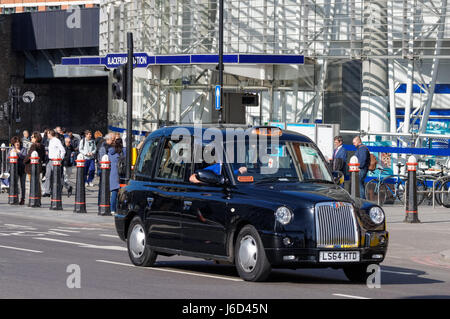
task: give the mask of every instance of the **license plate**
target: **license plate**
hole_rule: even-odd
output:
[[[322,262],[359,262],[360,260],[360,252],[358,251],[322,251],[320,252],[319,261]]]

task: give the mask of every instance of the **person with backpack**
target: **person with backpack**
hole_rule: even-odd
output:
[[[86,184],[90,187],[94,186],[93,184],[93,180],[95,176],[95,157],[97,150],[95,142],[92,138],[92,134],[90,130],[86,130],[84,133],[84,138],[80,141],[79,146],[79,152],[84,156],[85,160],[85,172]]]
[[[357,136],[353,138],[353,144],[356,148],[356,151],[354,155],[358,158],[358,161],[360,165],[359,167],[360,171],[359,170],[360,188],[360,198],[365,199],[365,179],[369,170],[369,167],[371,159],[370,152],[367,147],[366,145],[362,144],[362,142],[360,136]]]
[[[109,160],[111,164],[110,177],[110,188],[111,196],[110,200],[111,214],[114,215],[116,211],[117,207],[117,197],[118,191],[120,187],[120,180],[123,176],[123,168],[121,168],[123,162],[125,157],[126,151],[123,145],[121,138],[117,138],[114,142],[114,144],[109,148],[108,152]]]

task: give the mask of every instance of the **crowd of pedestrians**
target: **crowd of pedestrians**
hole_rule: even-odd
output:
[[[85,168],[84,172],[85,180],[85,187],[92,188],[96,177],[101,178],[101,174],[100,163],[104,155],[108,155],[111,163],[110,179],[111,201],[111,213],[114,214],[116,210],[116,199],[119,187],[120,181],[119,171],[117,167],[120,158],[125,158],[125,151],[120,133],[109,133],[104,136],[100,131],[95,131],[93,135],[90,130],[85,130],[81,135],[75,134],[70,130],[57,126],[55,129],[45,128],[43,133],[34,132],[30,135],[28,131],[24,130],[21,137],[15,136],[11,139],[11,145],[10,154],[13,150],[17,153],[18,159],[18,174],[20,186],[20,199],[19,204],[24,205],[27,186],[29,184],[31,173],[31,156],[34,151],[38,152],[39,160],[38,169],[42,177],[41,194],[42,197],[50,197],[52,184],[52,175],[55,171],[52,159],[61,158],[62,171],[61,184],[67,191],[68,198],[73,194],[73,188],[71,180],[73,175],[73,168],[76,167],[76,160],[79,154],[83,155],[85,162]]]

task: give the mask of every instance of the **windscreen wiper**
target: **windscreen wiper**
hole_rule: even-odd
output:
[[[314,182],[321,183],[334,184],[334,182],[328,180],[320,179],[305,179],[301,182],[312,183],[316,183]]]
[[[300,180],[296,177],[294,177],[290,176],[290,177],[277,176],[275,177],[266,177],[259,180],[254,183],[254,184],[270,182],[278,182],[283,181],[281,182],[294,181],[298,181]]]

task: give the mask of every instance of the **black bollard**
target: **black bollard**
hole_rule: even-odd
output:
[[[84,176],[85,167],[84,169],[85,163],[84,156],[81,154],[79,154],[76,160],[77,173],[76,178],[76,188],[75,201],[74,212],[77,213],[87,213],[86,209],[85,182],[85,174]]]
[[[410,156],[407,165],[408,175],[406,199],[406,214],[404,222],[409,223],[420,223],[418,216],[417,193],[417,178],[416,171],[418,163],[414,156]]]
[[[359,173],[360,169],[359,168],[360,165],[356,156],[352,156],[348,165],[349,167],[349,171],[351,175],[351,190],[350,195],[351,193],[352,198],[359,198],[360,196],[360,187],[359,182],[360,184]]]
[[[9,190],[8,203],[12,205],[17,205],[19,204],[18,193],[18,158],[17,153],[13,150],[10,154],[9,158],[10,168],[10,175]]]
[[[111,216],[110,199],[110,187],[109,183],[110,173],[110,163],[108,155],[104,155],[100,163],[102,172],[100,190],[100,201],[99,206],[98,215],[105,216]]]
[[[3,143],[1,146],[0,151],[1,149],[1,159],[0,157],[1,165],[1,175],[2,175],[7,172],[7,149],[5,144]]]
[[[52,175],[53,173],[52,182],[52,186],[51,203],[50,210],[63,210],[62,205],[62,183],[61,179],[62,175],[62,168],[61,163],[62,159],[58,158],[56,159],[50,159],[52,160],[53,170]]]
[[[39,157],[37,151],[33,151],[30,158],[31,164],[31,175],[30,184],[29,207],[41,207],[41,197],[40,182],[39,161]]]

